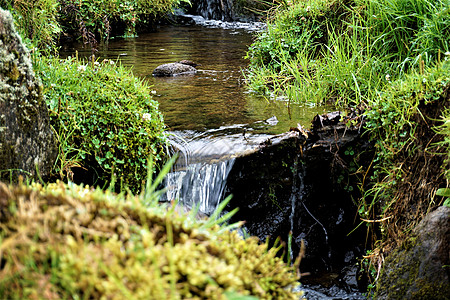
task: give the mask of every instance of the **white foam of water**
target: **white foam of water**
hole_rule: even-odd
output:
[[[265,29],[267,25],[263,22],[239,22],[235,21],[233,22],[217,20],[205,19],[203,16],[186,14],[182,16],[191,18],[197,25],[203,26],[211,28],[235,29],[242,29],[248,31],[260,31]]]
[[[170,173],[166,177],[166,185],[168,188],[166,195],[168,201],[177,200],[184,206],[191,208],[199,205],[199,211],[208,215],[214,212],[223,198],[223,194],[226,184],[226,180],[235,160],[231,159],[213,164],[205,163],[190,164],[185,170]]]

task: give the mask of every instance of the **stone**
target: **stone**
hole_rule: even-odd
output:
[[[450,208],[445,206],[440,206],[434,211],[428,214],[418,225],[413,231],[411,237],[398,248],[386,257],[385,263],[378,282],[374,299],[448,299],[450,291]]]
[[[19,175],[36,178],[38,174],[44,178],[49,176],[57,155],[57,144],[49,122],[48,110],[43,97],[43,90],[41,82],[35,75],[33,70],[29,51],[23,43],[14,26],[12,15],[8,11],[0,9],[0,180],[9,181],[14,181],[18,179]]]
[[[197,71],[196,67],[195,69],[196,64],[190,61],[186,60],[183,60],[179,62],[164,64],[159,66],[153,71],[152,75],[156,77],[174,76],[181,75],[195,74]]]
[[[359,220],[355,218],[357,207],[352,200],[359,197],[356,176],[349,175],[354,172],[352,163],[368,164],[373,156],[373,149],[367,139],[361,133],[360,126],[350,126],[341,121],[344,117],[338,111],[325,115],[317,116],[310,132],[301,127],[292,128],[290,132],[273,137],[266,141],[258,150],[243,156],[237,157],[227,179],[227,195],[232,194],[232,198],[228,205],[229,209],[238,207],[239,211],[235,214],[230,222],[245,221],[245,227],[248,233],[258,237],[263,241],[268,237],[273,242],[278,236],[287,244],[289,232],[292,232],[292,253],[295,259],[303,239],[306,246],[306,254],[301,263],[301,271],[315,273],[332,270],[340,270],[345,266],[355,262],[355,257],[363,255],[365,239],[365,229],[362,225],[356,230]],[[347,257],[350,252],[354,254],[351,262]],[[350,120],[356,120],[357,116],[352,114]]]

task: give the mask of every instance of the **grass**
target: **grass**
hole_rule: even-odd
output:
[[[322,103],[331,101],[343,106],[354,105],[367,105],[368,99],[375,97],[375,92],[399,77],[403,76],[412,68],[421,68],[432,65],[445,53],[449,51],[450,30],[449,10],[447,1],[434,1],[418,0],[414,1],[394,0],[364,1],[316,0],[293,1],[281,6],[269,16],[268,29],[258,35],[256,40],[250,47],[247,57],[250,61],[248,80],[251,88],[264,93],[273,92],[287,95],[292,101]]]

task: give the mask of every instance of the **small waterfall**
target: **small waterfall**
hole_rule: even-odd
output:
[[[179,158],[173,167],[172,172],[166,175],[165,184],[167,190],[160,201],[179,201],[180,204],[189,209],[198,206],[201,213],[208,215],[213,213],[223,199],[227,179],[235,161],[235,158],[249,151],[253,151],[258,148],[260,144],[271,136],[266,134],[250,134],[254,129],[274,121],[274,117],[268,120],[255,122],[250,128],[248,124],[239,124],[221,127],[201,132],[187,130],[172,132],[169,138],[171,144],[178,154]]]
[[[233,21],[233,10],[232,12],[233,4],[233,0],[199,0],[197,1],[193,1],[192,5],[192,9],[198,14],[202,16],[206,19],[211,19],[225,21]]]
[[[289,216],[290,228],[290,233],[293,237],[294,235],[294,218],[295,216],[296,204],[299,197],[301,201],[301,199],[304,188],[303,178],[303,174],[301,173],[298,172],[298,165],[299,161],[298,157],[297,157],[294,164],[293,174],[293,178],[292,191],[290,198],[291,206],[291,212]],[[290,250],[289,256],[290,254],[290,262],[294,262],[294,255],[292,247],[290,247],[289,252]],[[299,176],[300,182],[299,186],[297,188],[297,175]],[[304,167],[302,164],[303,173],[304,173]]]
[[[234,163],[234,158],[231,159],[215,163],[202,163],[190,164],[183,170],[178,170],[167,175],[166,180],[166,185],[168,189],[166,196],[168,201],[179,199],[179,203],[186,207],[191,208],[199,205],[199,212],[209,215],[214,212],[222,199],[223,192],[225,188],[227,177]]]
[[[226,181],[235,161],[234,152],[240,150],[241,139],[232,138],[237,136],[230,133],[230,128],[224,127],[225,128],[214,129],[200,133],[192,131],[185,131],[173,132],[170,137],[171,144],[176,151],[179,157],[176,163],[172,168],[172,172],[166,175],[165,184],[167,190],[161,201],[178,201],[183,206],[188,209],[199,206],[199,211],[203,214],[209,215],[213,213],[223,199],[223,195],[226,185]]]

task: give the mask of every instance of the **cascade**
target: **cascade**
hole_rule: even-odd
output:
[[[206,19],[210,19],[226,21],[233,21],[233,13],[232,9],[233,5],[232,0],[199,0],[197,1],[193,1],[192,6],[192,10],[197,14],[201,15]]]
[[[216,163],[210,163],[204,162],[200,163],[190,164],[183,170],[179,170],[168,174],[166,178],[166,188],[167,186],[166,199],[170,201],[178,199],[180,204],[188,208],[199,206],[199,211],[204,214],[208,215],[212,214],[219,204],[222,199],[223,192],[225,188],[227,177],[234,163],[234,158]]]
[[[202,133],[186,131],[173,132],[170,137],[170,143],[177,151],[178,159],[171,172],[165,178],[166,193],[162,197],[161,201],[178,201],[184,207],[190,209],[198,206],[201,213],[208,215],[213,213],[223,199],[228,176],[232,168],[235,161],[235,157],[247,150],[252,149],[262,142],[268,136],[262,135],[249,137],[247,138],[244,133],[248,130],[240,125],[232,125],[209,130]]]

